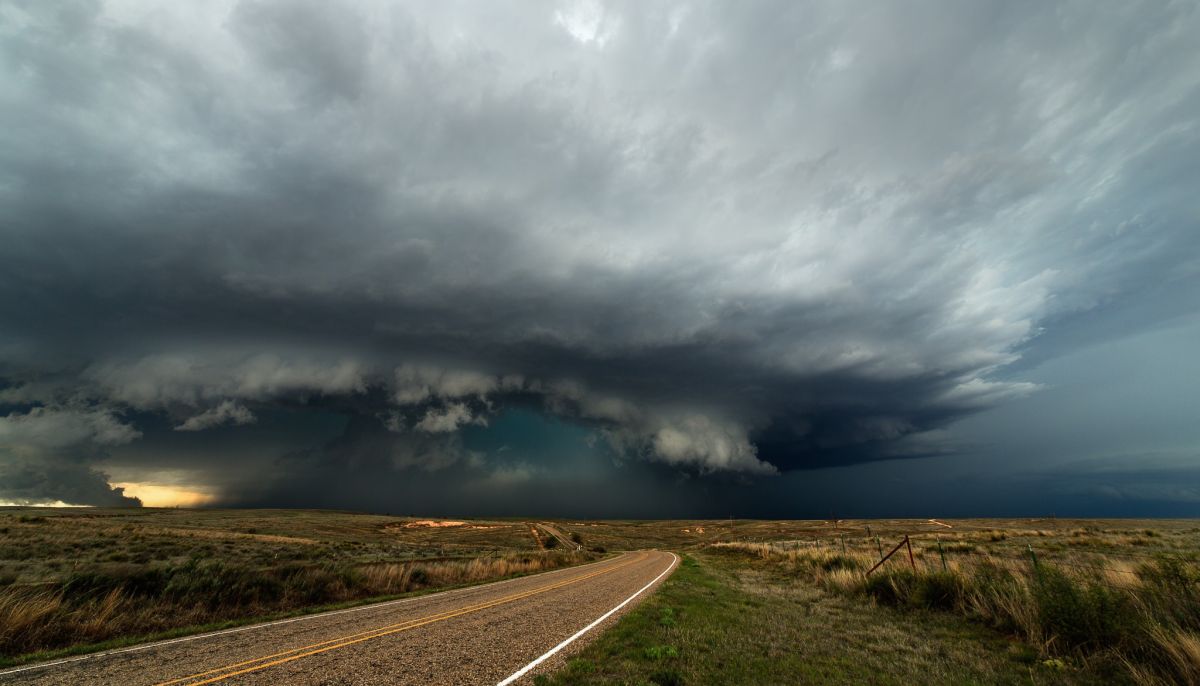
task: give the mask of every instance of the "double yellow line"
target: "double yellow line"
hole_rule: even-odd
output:
[[[334,650],[377,638],[397,633],[530,597],[618,570],[645,559],[643,554],[596,571],[545,586],[454,610],[439,613],[348,635],[241,662],[231,664],[159,683],[154,686],[171,686],[189,681],[188,686],[200,686],[224,680],[235,676],[258,671],[313,655]]]

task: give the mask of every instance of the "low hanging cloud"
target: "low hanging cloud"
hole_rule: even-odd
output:
[[[140,437],[141,433],[108,411],[70,407],[37,407],[23,413],[14,412],[0,418],[0,501],[15,504],[34,504],[46,502],[81,503],[103,505],[139,505],[139,500],[123,495],[123,489],[110,487],[107,476],[91,466],[103,457],[107,448],[128,443]]]
[[[0,6],[0,78],[8,85],[0,117],[0,391],[0,419],[13,437],[51,419],[91,428],[66,445],[11,438],[0,468],[23,474],[22,497],[121,500],[115,491],[53,488],[68,467],[93,484],[114,434],[136,440],[135,422],[156,420],[201,444],[213,426],[260,428],[279,412],[339,415],[350,422],[339,440],[288,454],[289,468],[333,475],[337,463],[445,473],[474,459],[460,438],[518,407],[586,427],[618,457],[691,474],[768,476],[794,470],[954,453],[954,421],[1038,391],[1010,368],[1071,319],[1162,300],[1139,284],[1152,280],[1176,294],[1175,312],[1195,306],[1200,143],[1195,133],[1200,59],[1190,42],[1200,18],[1182,6],[1089,8],[988,3],[879,7],[870,13],[822,3],[557,3],[504,8],[267,0],[156,8],[98,1],[63,5],[32,3]]]

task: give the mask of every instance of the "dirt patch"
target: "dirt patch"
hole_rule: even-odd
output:
[[[401,525],[397,528],[440,528],[461,527],[466,525],[466,522],[454,520],[418,520],[416,521],[408,522]]]

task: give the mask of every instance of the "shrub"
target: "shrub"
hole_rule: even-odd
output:
[[[1134,634],[1140,630],[1139,619],[1127,595],[1096,583],[1085,584],[1052,567],[1042,567],[1032,588],[1040,622],[1047,635],[1059,640],[1067,647],[1081,649],[1117,648],[1132,643]]]
[[[906,570],[883,573],[877,573],[866,577],[863,582],[862,589],[865,593],[881,603],[889,605],[903,605],[910,594],[916,576],[913,572]]]
[[[932,609],[951,610],[959,607],[966,592],[966,586],[963,577],[953,572],[936,572],[918,576],[913,587],[909,603],[916,606]]]

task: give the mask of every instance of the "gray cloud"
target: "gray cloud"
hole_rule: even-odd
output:
[[[122,489],[109,486],[105,475],[92,468],[91,464],[103,457],[107,448],[127,443],[140,437],[141,433],[108,411],[68,407],[37,407],[23,413],[14,411],[0,420],[0,489],[0,501],[18,504],[35,504],[47,502],[84,503],[111,505],[139,504],[135,499],[124,497]]]
[[[228,423],[243,425],[255,423],[256,418],[252,412],[244,406],[230,400],[224,400],[215,407],[188,418],[181,424],[175,427],[175,431],[198,431]]]
[[[8,84],[0,110],[0,240],[0,397],[10,421],[68,405],[100,417],[133,410],[184,430],[231,429],[274,407],[344,412],[356,429],[291,465],[320,471],[378,456],[396,471],[467,464],[460,430],[487,424],[507,408],[531,407],[593,429],[615,453],[690,473],[767,475],[799,469],[954,452],[953,421],[1037,392],[1037,386],[1007,372],[1025,354],[1056,355],[1055,335],[1075,320],[1149,302],[1148,279],[1170,285],[1181,310],[1194,310],[1200,248],[1196,205],[1200,55],[1190,45],[1200,20],[1187,5],[1069,5],[927,3],[862,11],[836,3],[562,3],[505,8],[250,0],[172,8],[134,4],[0,2],[0,78]],[[34,470],[39,462],[9,453],[0,462]],[[90,471],[99,457],[72,461]]]

